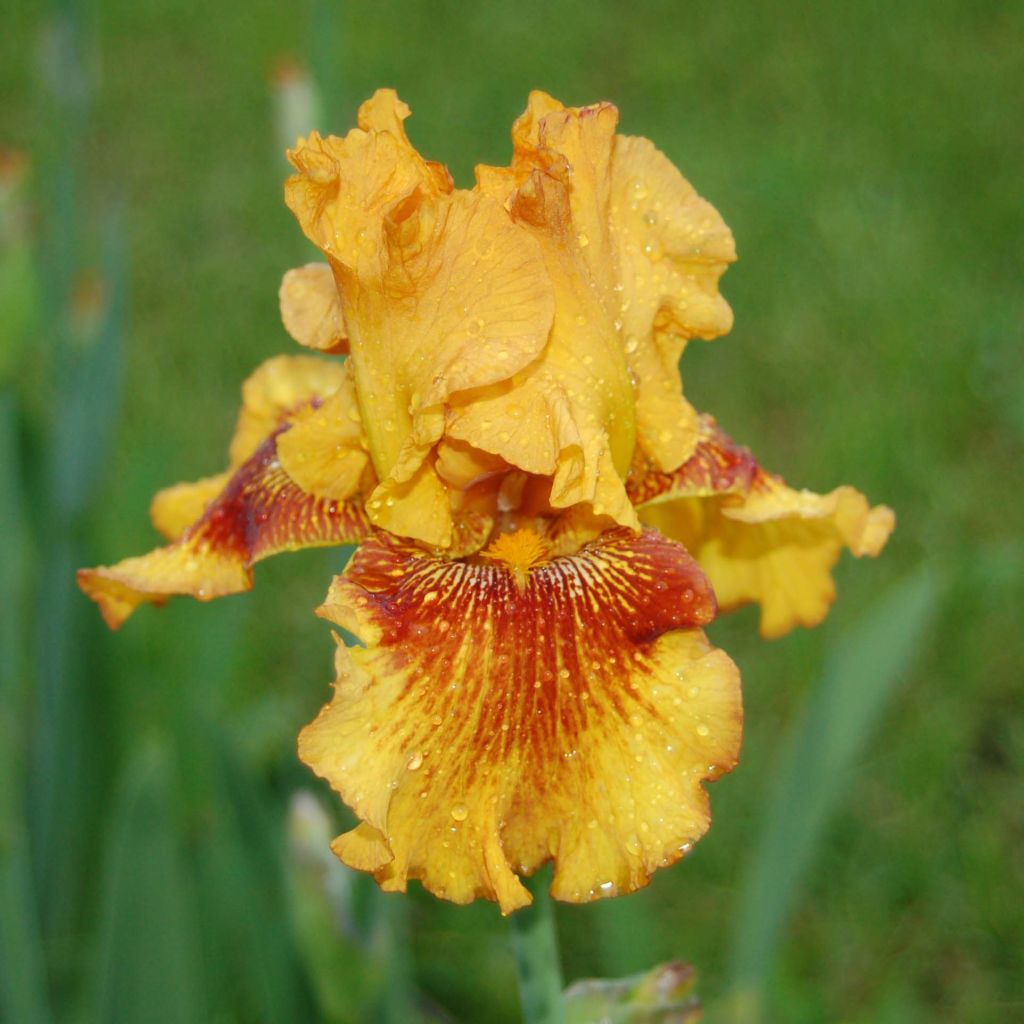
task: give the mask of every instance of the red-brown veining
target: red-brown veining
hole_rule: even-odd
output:
[[[517,586],[512,571],[499,564],[478,564],[430,556],[411,543],[379,533],[357,552],[345,578],[382,634],[375,648],[386,661],[387,672],[406,678],[390,727],[398,735],[421,723],[408,741],[413,749],[428,749],[442,742],[446,750],[474,750],[478,756],[460,759],[460,784],[472,784],[475,775],[519,759],[523,773],[542,788],[561,757],[575,750],[591,716],[612,714],[623,722],[639,707],[656,718],[659,710],[640,695],[635,676],[649,671],[649,653],[656,639],[669,630],[705,626],[715,615],[714,597],[707,579],[682,547],[649,530],[637,537],[627,530],[615,530],[571,556],[558,558],[531,570],[524,588]]]
[[[285,427],[272,433],[233,475],[222,493],[207,508],[204,514],[180,539],[179,544],[236,556],[247,568],[261,559],[284,550],[357,541],[369,533],[369,526],[360,503],[329,500],[305,492],[287,476],[278,461],[276,439]]]
[[[639,506],[661,497],[708,496],[714,494],[736,493],[745,494],[751,489],[759,470],[755,458],[748,448],[738,444],[717,426],[712,416],[701,416],[701,435],[694,453],[681,467],[669,473],[652,469],[631,475],[626,482],[626,489],[632,503]]]

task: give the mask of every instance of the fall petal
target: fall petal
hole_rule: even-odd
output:
[[[866,498],[852,487],[842,486],[823,496],[806,490],[795,490],[757,465],[749,451],[737,445],[705,417],[696,454],[674,473],[641,475],[632,482],[631,492],[639,507],[641,520],[686,545],[710,577],[721,609],[727,611],[753,601],[761,604],[760,631],[765,637],[779,637],[797,625],[814,626],[824,619],[836,595],[831,570],[845,548],[857,557],[878,555],[896,523],[892,510],[885,506],[871,507]]]
[[[359,500],[344,501],[302,489],[281,466],[279,445],[289,432],[316,416],[321,404],[339,393],[344,401],[345,374],[343,365],[309,357],[279,357],[262,364],[242,387],[243,404],[229,449],[229,470],[193,484],[180,484],[157,493],[150,511],[156,527],[174,543],[143,556],[127,559],[115,565],[79,570],[78,581],[83,591],[99,604],[107,623],[115,629],[142,603],[163,603],[169,595],[186,594],[205,600],[250,589],[252,564],[277,552],[311,546],[347,543],[361,538],[370,529]]]
[[[232,476],[221,494],[207,506],[201,518],[170,545],[110,566],[79,570],[77,579],[84,593],[98,603],[108,625],[116,629],[143,603],[161,604],[172,595],[189,595],[203,601],[251,589],[253,564],[270,555],[306,547],[353,543],[363,538],[370,528],[359,502],[337,502],[305,493],[282,471],[276,452],[276,437],[270,437]]]
[[[554,895],[583,902],[641,887],[657,867],[678,859],[707,828],[709,817],[702,782],[729,770],[736,761],[741,724],[738,672],[726,656],[710,647],[700,628],[714,616],[714,599],[702,574],[682,548],[648,532],[639,537],[616,529],[569,557],[544,561],[532,545],[509,540],[475,563],[440,558],[383,534],[367,542],[332,588],[320,613],[357,635],[367,647],[338,648],[335,698],[300,736],[300,756],[339,791],[363,823],[335,842],[335,850],[349,865],[369,871],[388,889],[404,889],[408,878],[420,878],[429,890],[459,903],[484,895],[509,912],[530,900],[517,876],[530,873],[546,860],[555,860]]]

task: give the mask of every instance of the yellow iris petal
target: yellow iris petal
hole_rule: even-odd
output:
[[[283,470],[302,490],[314,495],[339,500],[347,499],[358,491],[369,493],[375,480],[369,463],[353,379],[347,362],[336,376],[338,383],[333,392],[306,406],[301,416],[292,417],[290,429],[280,435],[277,441],[277,451]]]
[[[300,736],[300,757],[335,787],[363,821],[334,843],[335,852],[350,866],[373,872],[384,889],[405,889],[407,878],[419,878],[430,891],[457,902],[490,897],[507,913],[530,901],[518,877],[554,860],[553,895],[577,903],[633,890],[647,883],[652,872],[682,856],[709,826],[708,806],[702,783],[733,767],[742,730],[738,675],[732,661],[709,645],[699,627],[714,617],[714,599],[702,574],[682,548],[649,532],[639,537],[618,529],[571,556],[544,562],[544,545],[533,535],[493,545],[482,564],[431,557],[413,545],[382,535],[364,544],[333,587],[320,614],[354,632],[368,646],[338,650],[335,698]]]
[[[584,502],[619,524],[635,528],[638,524],[622,485],[634,446],[634,401],[627,368],[614,326],[593,282],[574,233],[570,211],[571,193],[565,181],[534,171],[510,198],[512,216],[538,240],[555,293],[555,313],[550,338],[541,358],[506,385],[473,397],[464,405],[455,401],[447,431],[529,473],[552,477],[549,502],[557,510]]]
[[[636,444],[659,469],[671,472],[689,457],[696,444],[699,430],[696,413],[683,396],[677,364],[688,338],[712,338],[727,332],[732,326],[732,311],[718,292],[718,280],[736,254],[732,235],[715,209],[697,194],[670,161],[645,139],[616,135],[618,112],[610,103],[568,109],[545,93],[535,92],[513,129],[514,155],[510,169],[478,168],[478,181],[493,194],[508,197],[535,168],[565,180],[570,191],[572,224],[579,251],[614,323],[636,387]]]
[[[555,302],[538,245],[495,200],[478,193],[446,190],[437,165],[428,165],[410,146],[400,123],[408,110],[402,106],[395,115],[395,98],[377,96],[361,117],[363,125],[342,139],[310,139],[290,155],[299,173],[289,181],[288,200],[310,237],[321,246],[333,264],[348,327],[351,358],[367,441],[381,486],[367,507],[375,524],[442,547],[451,543],[453,522],[444,509],[442,482],[422,479],[433,472],[429,455],[445,431],[445,408],[454,396],[506,381],[536,358],[547,341]],[[432,515],[422,517],[408,504],[414,495],[426,496]]]
[[[340,389],[346,378],[340,365],[305,357],[279,358],[264,364],[243,385],[243,406],[230,447],[230,464],[227,472],[192,484],[181,484],[158,493],[151,509],[155,524],[173,543],[142,556],[126,559],[116,565],[79,570],[78,581],[83,591],[99,605],[108,624],[115,629],[143,603],[161,604],[170,596],[184,593],[205,601],[251,588],[253,563],[278,552],[310,546],[346,543],[363,538],[370,528],[359,500],[345,501],[303,490],[282,467],[280,442],[317,412],[317,404]]]
[[[702,438],[694,457],[672,474],[640,474],[630,489],[643,521],[684,544],[711,578],[721,609],[727,611],[752,601],[761,604],[760,632],[766,637],[780,637],[797,625],[814,626],[824,619],[836,595],[831,570],[845,547],[858,557],[879,555],[896,523],[893,511],[885,506],[871,507],[862,493],[844,485],[825,495],[789,488],[783,481],[757,466],[748,450],[736,445],[707,418],[702,421]]]
[[[330,266],[322,263],[313,263],[287,271],[278,290],[282,322],[293,339],[304,346],[327,353],[343,353],[348,351],[347,336],[340,299]]]
[[[182,483],[163,489],[153,497],[150,507],[150,517],[155,528],[168,540],[175,540],[203,514],[208,504],[222,492],[230,477],[230,471],[189,483]]]

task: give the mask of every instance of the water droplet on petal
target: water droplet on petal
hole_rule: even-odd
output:
[[[453,806],[450,812],[452,818],[456,821],[461,822],[466,820],[468,816],[468,810],[466,806],[460,803]]]

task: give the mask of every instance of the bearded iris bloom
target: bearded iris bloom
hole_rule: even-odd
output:
[[[409,877],[455,903],[490,897],[506,914],[531,900],[520,878],[553,860],[552,895],[575,903],[634,890],[691,849],[710,823],[705,785],[737,764],[742,721],[739,673],[702,631],[718,612],[756,601],[765,637],[821,622],[835,594],[830,570],[842,551],[876,556],[893,528],[893,514],[845,485],[825,495],[791,489],[684,398],[677,364],[688,341],[724,335],[733,319],[717,283],[736,252],[723,219],[649,141],[616,134],[617,112],[609,103],[571,109],[538,92],[515,123],[510,167],[478,166],[473,189],[456,189],[445,166],[423,159],[405,136],[406,105],[383,89],[360,108],[357,127],[343,138],[312,135],[293,149],[285,200],[325,260],[286,273],[280,293],[283,324],[295,340],[317,354],[273,358],[248,378],[225,472],[157,494],[151,517],[170,543],[146,555],[79,573],[80,585],[116,628],[141,604],[184,593],[205,600],[250,588],[254,563],[274,553],[315,545],[360,544],[317,613],[356,636],[359,646],[337,645],[334,697],[299,737],[299,756],[339,793],[361,822],[332,846],[345,864],[372,873],[384,890],[404,890]]]

